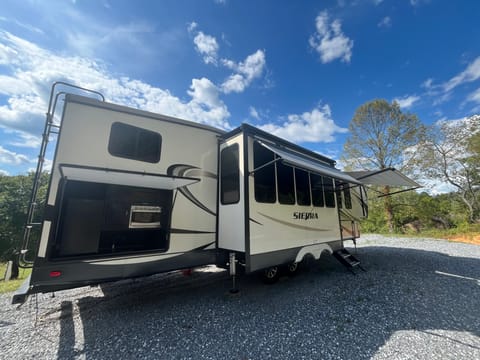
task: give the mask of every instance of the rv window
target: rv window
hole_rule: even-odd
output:
[[[229,204],[238,203],[240,199],[240,194],[239,187],[240,189],[239,174],[239,148],[238,143],[225,148],[221,152],[221,203],[224,205]]]
[[[324,207],[325,202],[324,201],[323,185],[322,176],[314,174],[310,174],[311,187],[312,195],[313,205],[319,207]]]
[[[275,163],[271,163],[274,159],[274,153],[255,141],[254,146],[254,169],[259,169],[254,172],[255,201],[265,203],[275,203],[276,201]],[[263,166],[268,163],[270,163],[269,165]]]
[[[295,177],[296,191],[297,201],[298,205],[304,205],[309,206],[311,205],[310,190],[310,186],[308,172],[297,168],[295,168]]]
[[[337,205],[339,209],[343,208],[342,194],[344,186],[338,181],[335,181],[335,190],[337,201]]]
[[[295,204],[295,197],[294,176],[294,172],[292,167],[285,165],[281,162],[277,162],[277,170],[278,192],[278,199],[281,204]]]
[[[116,122],[112,124],[108,148],[109,153],[114,156],[153,163],[157,163],[160,159],[161,141],[161,137],[158,133],[122,123]]]
[[[352,209],[352,201],[350,189],[349,185],[345,186],[343,193],[344,198],[345,206],[347,209]]]
[[[334,183],[332,178],[328,177],[323,177],[324,191],[325,201],[325,205],[328,207],[334,208],[335,206],[335,200]]]

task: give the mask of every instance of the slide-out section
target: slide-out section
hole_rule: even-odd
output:
[[[151,251],[164,252],[168,250],[169,232],[173,190],[153,189],[79,181],[63,181],[61,186],[60,213],[54,244],[50,259],[61,259],[78,257],[115,256],[126,254]]]

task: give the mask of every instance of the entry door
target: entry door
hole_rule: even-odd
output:
[[[245,252],[245,205],[244,201],[245,197],[244,190],[244,169],[243,133],[233,138],[228,140],[221,144],[219,158],[219,193],[218,199],[219,203],[218,222],[218,247],[222,249]]]

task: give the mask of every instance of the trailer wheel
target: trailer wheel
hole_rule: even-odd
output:
[[[298,262],[294,262],[289,264],[285,267],[287,275],[292,276],[294,276],[297,272],[299,268],[299,264]]]
[[[279,267],[277,266],[273,266],[263,270],[262,277],[263,282],[267,284],[272,284],[278,281],[280,274]]]

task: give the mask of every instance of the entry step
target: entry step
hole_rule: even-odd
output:
[[[342,248],[333,252],[333,256],[343,265],[350,271],[354,274],[355,274],[354,268],[358,268],[362,270],[362,271],[366,271],[361,265],[359,259],[357,258],[346,249]]]

